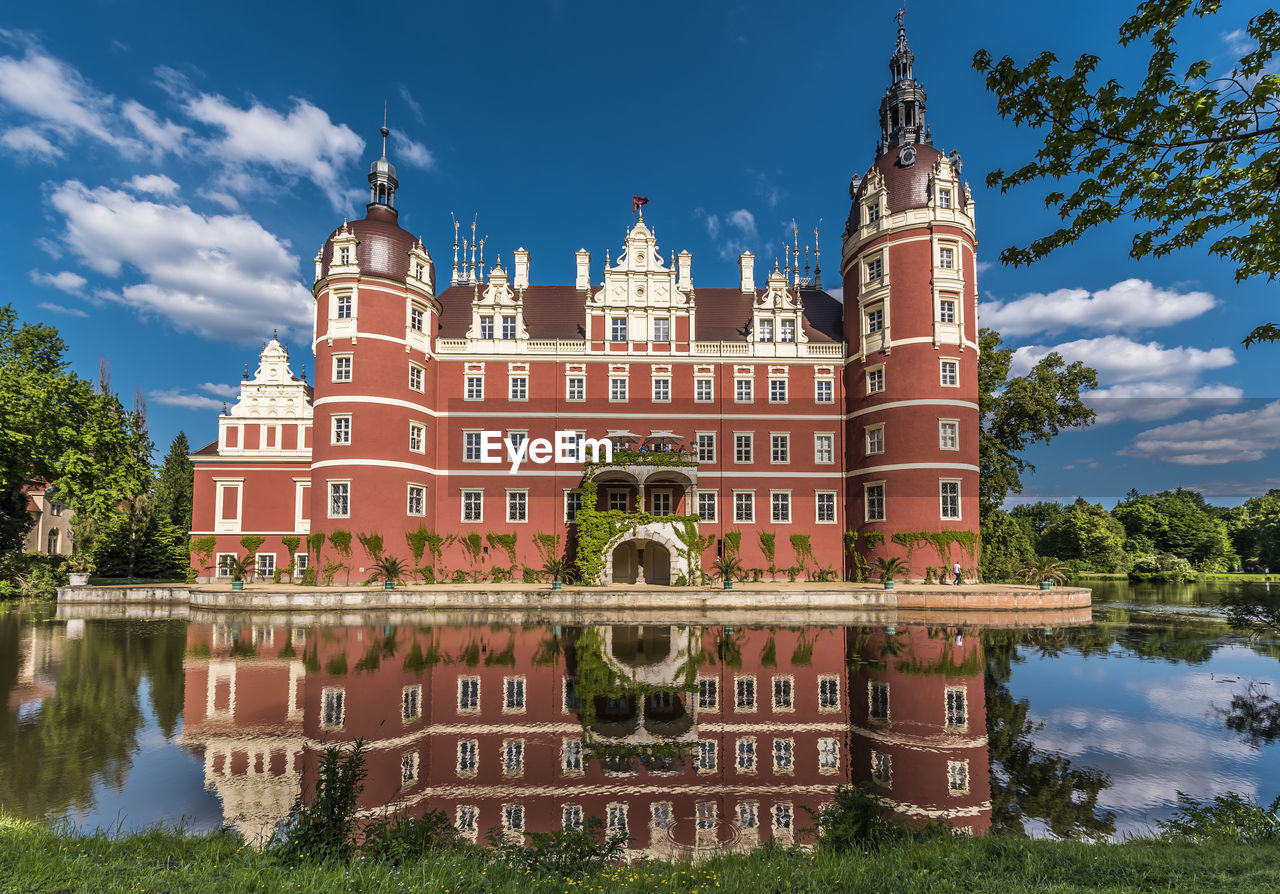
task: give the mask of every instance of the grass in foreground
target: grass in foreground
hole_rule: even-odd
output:
[[[75,838],[28,822],[0,818],[0,890],[24,894],[59,892],[218,892],[378,892],[423,891],[457,894],[488,891],[527,894],[532,891],[631,892],[823,892],[827,891],[946,892],[1204,891],[1273,892],[1280,889],[1280,845],[1204,844],[1142,840],[1111,844],[996,839],[943,838],[887,844],[871,851],[840,854],[763,849],[750,854],[720,857],[696,864],[645,862],[600,868],[574,879],[539,875],[494,860],[491,852],[472,846],[456,846],[396,865],[368,860],[287,863],[273,854],[254,851],[230,833],[195,836],[158,830],[118,839],[103,834]]]

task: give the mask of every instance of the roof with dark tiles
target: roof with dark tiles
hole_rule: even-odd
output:
[[[385,205],[369,204],[365,219],[345,223],[358,239],[356,255],[362,274],[383,277],[395,280],[404,280],[410,273],[409,252],[418,241],[416,237],[399,226],[397,211]],[[343,228],[338,226],[327,238],[322,251],[322,276],[327,276],[333,253],[333,239]]]
[[[943,154],[931,145],[915,143],[916,158],[911,165],[901,165],[899,157],[905,146],[890,149],[874,162],[872,169],[878,170],[884,178],[889,213],[928,206],[929,200],[929,180],[934,167]],[[868,187],[869,176],[862,179],[855,201],[855,210],[861,201]],[[960,190],[959,203],[962,208],[966,200],[965,190]]]

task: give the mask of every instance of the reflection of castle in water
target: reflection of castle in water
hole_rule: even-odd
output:
[[[269,834],[287,814],[328,746],[364,739],[369,775],[360,805],[370,812],[392,805],[416,812],[441,809],[466,836],[483,838],[492,827],[513,834],[574,826],[593,816],[629,836],[632,853],[669,856],[795,841],[839,784],[871,778],[910,815],[944,817],[980,833],[990,819],[979,638],[908,628],[892,637],[872,628],[743,629],[681,626],[546,628],[364,626],[296,628],[246,624],[189,626],[183,744],[204,753],[206,784],[222,798],[226,821],[252,841]]]

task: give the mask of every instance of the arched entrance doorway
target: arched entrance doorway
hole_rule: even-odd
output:
[[[614,548],[612,555],[612,571],[611,582],[616,583],[669,585],[671,581],[671,554],[667,547],[655,541],[640,539],[626,540]],[[643,567],[643,576],[639,573]]]

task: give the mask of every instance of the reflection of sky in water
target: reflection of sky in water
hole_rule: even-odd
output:
[[[1113,645],[1111,654],[1085,657],[1069,652],[1053,658],[1040,657],[1035,650],[1020,649],[1025,662],[1014,664],[1009,689],[1015,698],[1030,700],[1030,718],[1045,725],[1031,737],[1039,748],[1060,751],[1078,767],[1099,769],[1109,774],[1113,784],[1100,793],[1098,807],[1116,812],[1116,834],[1142,832],[1170,814],[1179,790],[1201,800],[1232,791],[1268,803],[1280,793],[1280,743],[1255,750],[1227,728],[1217,709],[1226,710],[1234,694],[1243,692],[1248,681],[1270,681],[1263,691],[1280,696],[1280,666],[1274,658],[1260,656],[1240,644],[1224,644],[1204,663],[1194,665],[1140,657]]]
[[[159,823],[169,827],[181,824],[192,831],[201,832],[215,828],[222,823],[222,807],[217,798],[205,789],[203,760],[178,746],[175,741],[182,731],[181,720],[174,732],[174,741],[165,738],[151,705],[148,678],[139,683],[137,699],[145,721],[137,734],[137,745],[132,755],[132,767],[119,790],[98,780],[93,789],[93,806],[92,810],[68,812],[64,817],[85,832],[98,829],[131,831]]]

